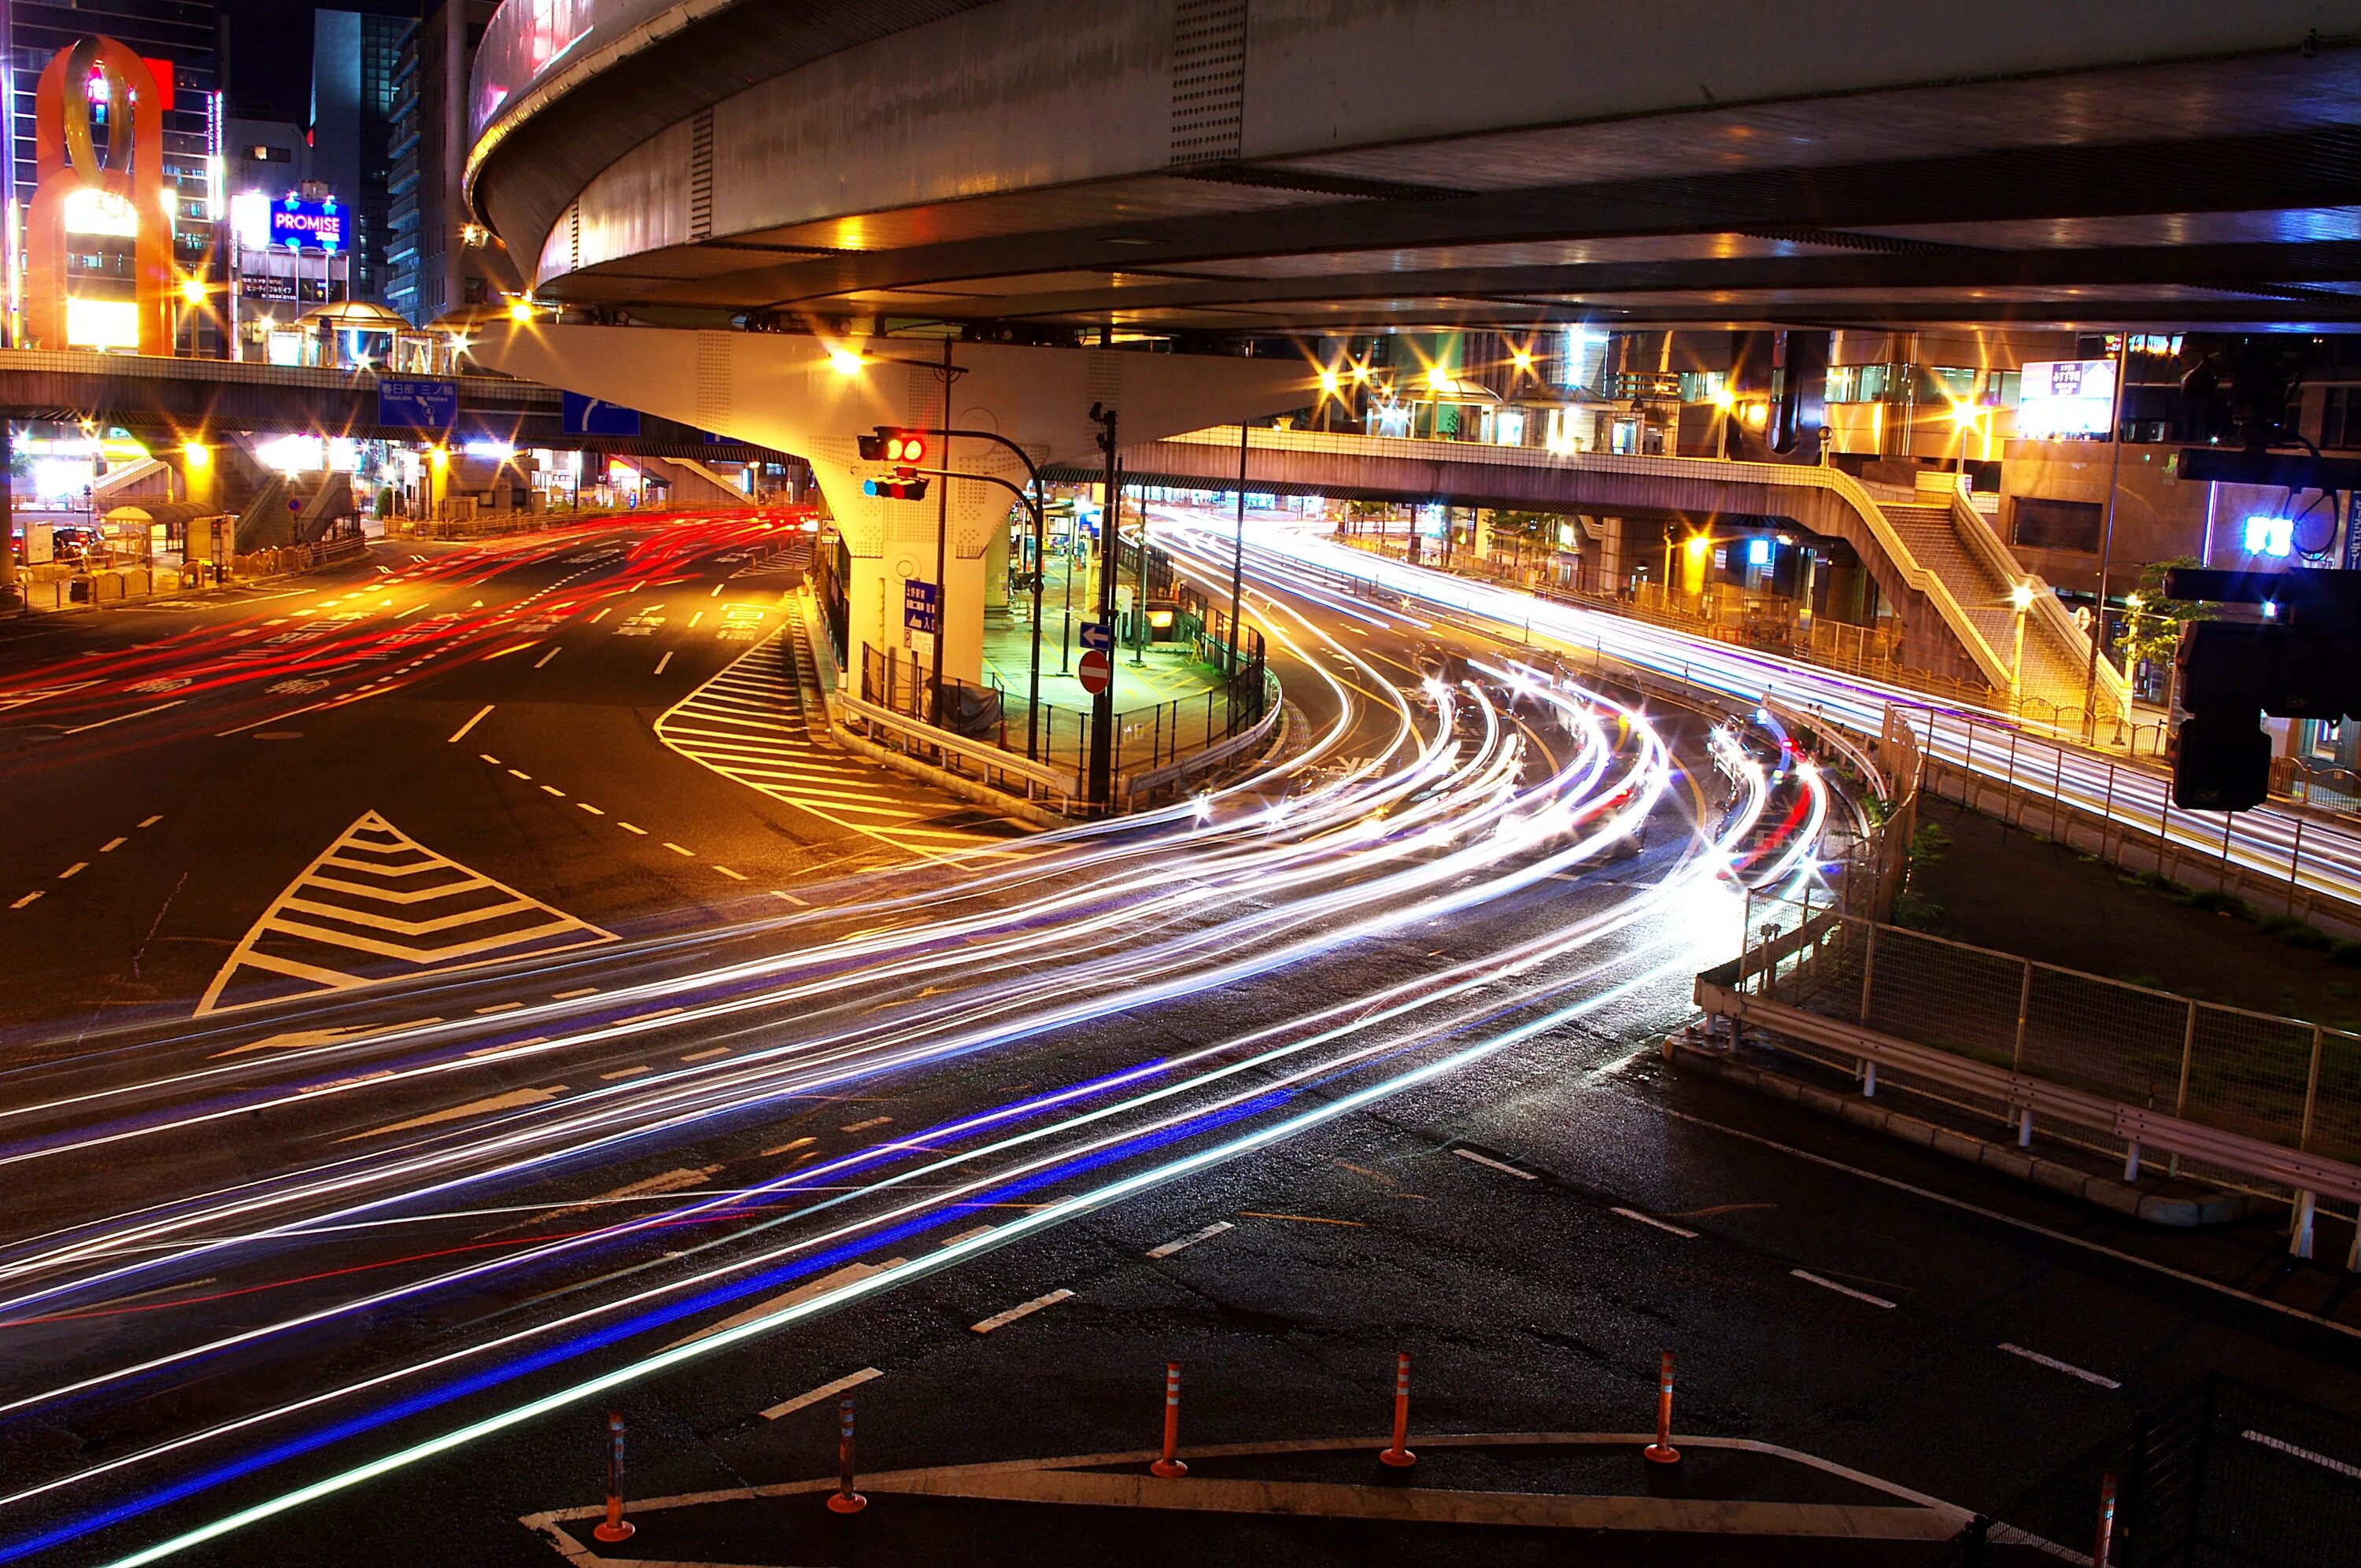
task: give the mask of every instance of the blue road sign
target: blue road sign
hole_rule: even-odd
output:
[[[1085,621],[1079,627],[1081,645],[1086,650],[1109,651],[1113,646],[1113,629],[1106,623]]]
[[[907,630],[934,635],[939,630],[939,594],[937,585],[914,579],[905,582],[905,623]]]
[[[458,405],[457,387],[453,382],[385,378],[378,381],[378,422],[380,425],[447,430],[456,423]]]
[[[571,391],[563,392],[563,429],[566,433],[635,437],[642,433],[642,415],[639,411]]]

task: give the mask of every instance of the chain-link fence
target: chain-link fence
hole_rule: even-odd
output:
[[[2053,1471],[1934,1556],[1928,1568],[2010,1568],[2095,1559],[2105,1515],[2106,1561],[2112,1568],[2320,1568],[2354,1562],[2361,1533],[2361,1420],[2213,1374]]]
[[[1757,894],[1748,900],[1746,953],[1738,968],[1741,989],[1889,1036],[2130,1106],[2161,1111],[2202,1126],[2351,1164],[2361,1164],[2361,1036],[2302,1021],[2204,1002],[1872,921],[1824,905]],[[1888,1069],[1880,1080],[2008,1122],[2018,1113],[1999,1100]],[[2086,1127],[2059,1135],[2121,1157],[2128,1145]]]

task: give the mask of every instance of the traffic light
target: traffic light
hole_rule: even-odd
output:
[[[868,497],[901,500],[917,500],[925,499],[929,482],[926,477],[897,477],[871,478],[863,482],[863,494]]]
[[[878,427],[874,434],[858,437],[859,454],[864,461],[884,463],[906,469],[917,467],[924,460],[927,453],[926,438],[922,433],[890,427]]]

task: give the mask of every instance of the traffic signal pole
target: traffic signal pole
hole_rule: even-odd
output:
[[[1116,411],[1093,403],[1089,417],[1103,427],[1098,440],[1104,455],[1104,499],[1098,560],[1099,622],[1112,627],[1115,611],[1115,542],[1119,526],[1120,499]],[[1093,697],[1088,795],[1098,814],[1111,814],[1114,809],[1112,767],[1115,713],[1114,685],[1111,667],[1109,681]]]
[[[943,721],[943,652],[949,625],[947,568],[948,528],[948,485],[939,493],[935,574],[936,590],[936,628],[932,641],[931,697],[933,710],[929,719],[939,726]],[[940,461],[947,470],[950,466],[950,437],[952,385],[958,374],[952,364],[953,338],[945,336],[942,345],[942,365],[939,374],[943,387]]]

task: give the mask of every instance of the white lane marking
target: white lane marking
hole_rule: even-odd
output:
[[[1997,1348],[2004,1352],[2052,1370],[2111,1390],[2118,1389],[2123,1386],[2118,1381],[2010,1343],[2001,1343]]]
[[[2272,1450],[2315,1464],[2351,1478],[2361,1479],[2361,1466],[2357,1466],[2304,1448],[2249,1428],[2240,1433],[2243,1439]]]
[[[789,903],[798,907],[809,907],[807,901],[789,893],[773,889],[772,896]]]
[[[536,670],[544,666],[561,651],[558,646],[553,645],[533,667]]]
[[[543,791],[555,796],[563,797],[566,793],[558,787],[544,784],[540,786]]]
[[[379,1135],[423,1127],[456,1119],[546,1103],[566,1091],[567,1086],[558,1085],[544,1089],[523,1089],[474,1102],[340,1138],[336,1142],[350,1142]]]
[[[894,1119],[888,1115],[875,1117],[840,1127],[840,1132],[849,1134],[863,1131],[890,1123]]]
[[[12,910],[21,910],[43,896],[43,890],[36,890],[22,896],[8,906]]]
[[[1073,1290],[1062,1288],[971,1325],[971,1332],[979,1334],[987,1333],[1042,1309],[1072,1298]]]
[[[118,848],[127,841],[127,837],[118,836],[102,846],[100,852],[104,853],[110,852]]]
[[[103,720],[65,730],[63,734],[70,736],[86,732],[128,719],[142,717],[182,705],[188,699],[176,699],[135,712],[123,714]]]
[[[731,1054],[731,1047],[717,1047],[683,1056],[679,1059],[685,1063],[691,1063],[726,1056]]]
[[[1235,1227],[1232,1222],[1217,1222],[1202,1229],[1165,1243],[1148,1250],[1145,1255],[1152,1259],[1166,1258]]]
[[[590,618],[588,624],[596,624],[611,613],[613,607],[609,606],[601,609]]]
[[[616,825],[625,831],[640,836],[647,836],[647,830],[631,824],[619,820]]]
[[[481,719],[491,712],[495,705],[486,705],[448,738],[448,743],[456,743],[461,740],[479,723]]]
[[[734,880],[743,882],[748,880],[745,875],[725,866],[717,864],[712,868],[719,872]]]
[[[80,861],[72,864],[58,874],[58,880],[66,880],[70,879],[87,868],[89,862]]]
[[[695,858],[695,852],[684,847],[670,841],[664,841],[663,846],[686,858]]]
[[[525,1004],[516,1000],[478,1007],[473,1011],[478,1014],[492,1014],[520,1009]]]
[[[215,738],[225,738],[272,724],[279,723],[329,706],[328,702],[316,702],[295,709],[267,717],[223,731],[215,732]]]
[[[653,672],[654,674],[661,675],[668,665],[675,652],[669,651],[663,655]]]
[[[521,770],[510,767],[507,771],[510,774],[522,781],[530,782],[532,778],[531,774]]]
[[[604,1081],[611,1081],[634,1077],[650,1072],[653,1069],[645,1065],[638,1065],[602,1073],[598,1076]]]
[[[1455,1148],[1452,1152],[1458,1157],[1527,1181],[1539,1179],[1534,1174],[1466,1148]]]
[[[687,629],[694,629],[701,620],[705,612],[703,609],[698,609],[691,618],[687,623]]]
[[[820,1386],[761,1411],[762,1419],[774,1420],[801,1409],[835,1397],[867,1382],[882,1377],[884,1374],[875,1367],[867,1367]]]
[[[153,826],[161,821],[162,817],[160,814],[151,816],[142,820],[137,827],[143,829]]]
[[[600,988],[597,986],[588,986],[553,994],[553,1000],[570,1000],[596,993]]]
[[[680,1006],[672,1006],[648,1013],[638,1014],[618,1021],[618,1025],[628,1025],[674,1015],[686,1010]]]
[[[726,585],[717,581],[709,597],[718,598]]]
[[[1897,1303],[1854,1288],[1802,1269],[1790,1269],[1791,1276],[1808,1283],[1881,1309],[1893,1310]]]
[[[577,802],[577,807],[593,816],[604,816],[605,814],[600,808],[585,802]]]
[[[500,765],[500,760],[491,754],[479,752],[479,758],[489,764],[496,766]]]
[[[1697,1239],[1698,1233],[1681,1227],[1642,1212],[1625,1207],[1617,1206],[1610,1209],[1611,1213],[1686,1239]]]

